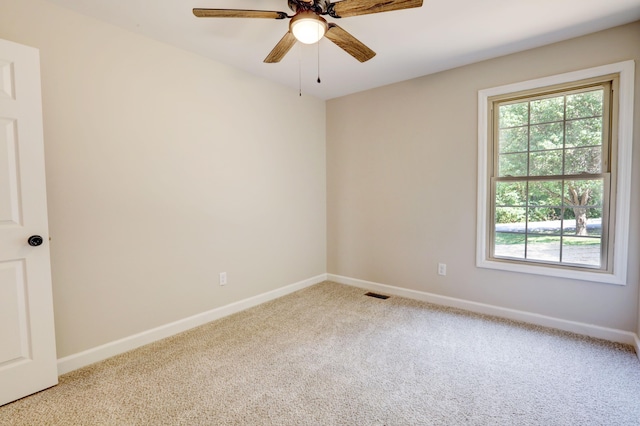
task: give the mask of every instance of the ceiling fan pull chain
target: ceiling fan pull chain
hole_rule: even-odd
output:
[[[317,75],[318,73],[317,82],[319,84],[321,83],[320,74],[320,41],[321,37],[320,32],[320,26],[318,26],[318,33],[317,52],[317,57],[318,55],[317,62],[318,70]]]
[[[320,73],[320,41],[318,41],[317,44],[317,51],[318,59],[317,57],[318,72],[317,83],[321,84]]]
[[[299,44],[298,47],[298,53],[299,71],[299,95],[300,97],[302,96],[301,79],[301,48]]]

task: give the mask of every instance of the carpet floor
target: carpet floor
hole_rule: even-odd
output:
[[[259,306],[61,376],[58,386],[0,407],[0,425],[440,425],[640,425],[640,363],[632,347],[393,296],[385,300],[365,296],[363,290],[327,281]]]

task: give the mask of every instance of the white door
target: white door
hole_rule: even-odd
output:
[[[44,166],[44,155],[40,85],[39,53],[36,49],[0,39],[0,406],[58,383],[54,330]],[[41,236],[41,245],[32,245],[28,242],[31,236]],[[35,244],[39,242],[36,237],[30,241]]]

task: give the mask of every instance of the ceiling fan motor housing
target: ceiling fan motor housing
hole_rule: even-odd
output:
[[[329,14],[332,16],[329,12],[332,7],[332,3],[328,0],[313,0],[309,1],[301,0],[288,0],[288,5],[291,10],[297,13],[304,11],[311,11],[319,15]]]

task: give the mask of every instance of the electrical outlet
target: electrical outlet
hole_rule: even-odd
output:
[[[438,274],[444,276],[446,275],[446,264],[442,263],[438,263]]]
[[[227,273],[225,272],[221,272],[219,275],[219,283],[222,287],[223,286],[227,284]]]

